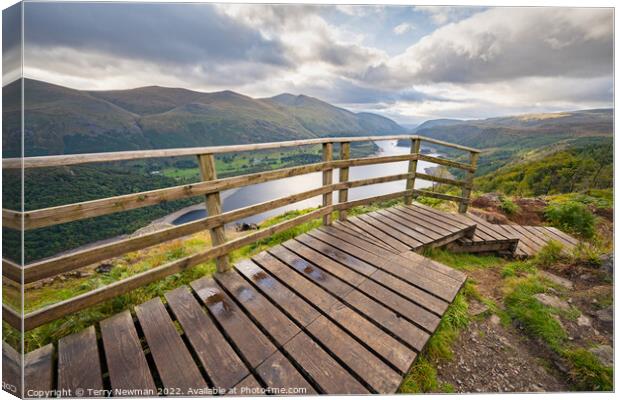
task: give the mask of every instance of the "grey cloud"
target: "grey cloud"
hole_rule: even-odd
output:
[[[204,4],[84,3],[26,3],[25,14],[25,36],[26,46],[32,45],[40,47],[67,47],[90,52],[102,52],[121,57],[165,64],[187,64],[191,65],[240,61],[285,66],[290,63],[283,54],[282,45],[276,40],[267,40],[258,32],[220,13],[211,5]]]
[[[402,54],[381,65],[370,67],[363,77],[375,82],[389,82],[393,87],[406,83],[442,82],[460,83],[489,82],[526,77],[564,76],[585,77],[611,75],[613,62],[613,11],[609,9],[507,8],[499,8],[480,13],[458,23],[448,25],[425,37]]]

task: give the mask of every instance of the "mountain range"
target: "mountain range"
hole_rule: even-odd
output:
[[[335,136],[401,134],[407,131],[391,119],[369,113],[354,113],[309,96],[284,94],[269,98],[256,99],[230,91],[207,93],[184,89],[153,86],[124,90],[102,91],[81,91],[27,78],[24,82],[24,140],[27,156],[180,147],[251,143]],[[19,155],[21,114],[19,106],[20,87],[18,81],[3,87],[3,128],[5,132],[3,148],[4,157]]]

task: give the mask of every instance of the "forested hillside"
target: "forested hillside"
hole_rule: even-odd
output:
[[[509,195],[534,196],[585,191],[593,189],[613,188],[613,139],[605,137],[600,138],[583,138],[575,140],[566,145],[564,149],[557,149],[552,153],[549,149],[541,149],[527,153],[517,161],[476,179],[476,189],[483,192],[499,191]]]
[[[266,99],[256,99],[230,91],[206,93],[183,89],[152,86],[127,90],[107,91],[81,91],[34,80],[25,79],[24,84],[25,152],[27,156],[178,147],[185,147],[278,141],[339,135],[402,134],[406,130],[391,120],[374,114],[362,113],[357,114],[311,97],[285,94]],[[4,157],[19,156],[21,112],[19,107],[11,108],[9,104],[21,104],[14,98],[22,95],[17,81],[4,87],[3,128],[5,132],[3,147]]]

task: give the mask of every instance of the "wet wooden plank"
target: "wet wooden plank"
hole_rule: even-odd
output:
[[[173,314],[182,327],[189,342],[213,385],[218,388],[231,388],[250,373],[245,365],[205,311],[201,306],[187,287],[180,287],[165,294],[166,299]]]
[[[278,352],[271,356],[263,363],[258,367],[256,371],[261,378],[266,384],[271,394],[287,395],[286,390],[293,389],[303,389],[304,393],[309,395],[317,393],[314,387],[308,381],[282,353]],[[285,390],[285,393],[277,392],[280,390]]]
[[[378,303],[346,283],[341,283],[349,287],[344,294],[333,292],[331,289],[334,285],[330,282],[337,279],[327,275],[319,276],[318,272],[322,270],[323,264],[308,263],[304,269],[312,268],[313,273],[307,275],[314,283],[330,292],[337,297],[345,301],[353,307],[398,337],[403,341],[419,351],[428,338],[428,335],[384,306]],[[297,269],[295,266],[289,263],[294,262],[294,258],[285,256],[283,251],[280,251],[282,261]],[[342,265],[338,265],[340,269],[346,269]]]
[[[295,320],[302,326],[306,326],[320,316],[320,313],[314,309],[311,305],[262,269],[251,260],[242,260],[235,265],[236,269],[275,303],[279,305],[284,311],[288,315]]]
[[[94,326],[91,326],[78,333],[67,336],[60,339],[58,345],[58,388],[62,390],[66,390],[71,392],[72,396],[82,397],[88,395],[87,389],[99,390],[103,389],[103,385],[97,340]],[[84,390],[80,395],[79,390]]]
[[[208,386],[193,359],[162,302],[158,297],[135,307],[136,314],[153,358],[159,375],[163,383],[164,388],[177,395],[187,393],[191,389],[202,389]]]
[[[224,330],[228,338],[233,342],[235,347],[240,351],[244,359],[254,368],[259,365],[276,351],[276,347],[258,328],[249,318],[236,304],[216,283],[212,278],[202,278],[191,283],[191,286],[201,300],[207,307],[212,315],[218,322]]]
[[[284,247],[279,245],[269,250],[269,253],[273,255],[312,281],[320,283],[322,287],[337,296],[343,296],[353,289],[350,285],[336,278],[314,264],[300,257]]]
[[[397,206],[389,209],[391,211],[396,211],[402,216],[408,216],[415,219],[419,221],[424,221],[427,225],[443,229],[443,231],[451,233],[459,231],[467,227],[457,227],[441,220],[436,219],[425,214],[421,212],[406,212],[411,209],[401,206]]]
[[[271,274],[279,279],[300,296],[313,305],[324,315],[344,329],[361,343],[364,343],[383,359],[403,373],[407,371],[417,353],[402,344],[355,311],[344,304],[331,294],[302,276],[286,264],[266,252],[253,257],[257,263]]]
[[[254,288],[235,271],[215,274],[215,279],[219,284],[223,288],[244,308],[251,318],[258,325],[263,327],[263,331],[268,332],[279,348],[300,332],[300,328],[295,324],[263,295]]]
[[[329,349],[340,362],[348,366],[366,385],[378,393],[394,393],[402,380],[401,375],[382,361],[360,343],[356,341],[347,333],[325,317],[320,317],[308,327],[308,332],[314,336],[324,346]]]
[[[34,391],[48,392],[53,389],[53,380],[54,376],[53,365],[53,353],[54,349],[52,344],[48,344],[25,355],[24,379],[25,393],[26,397],[33,397]],[[42,395],[37,397],[50,397]]]
[[[370,392],[327,353],[304,333],[300,333],[284,347],[285,351],[291,355],[302,367],[311,378],[320,388],[322,392],[327,393],[350,394],[366,394]]]
[[[318,263],[323,267],[328,264],[336,263],[333,269],[340,271],[340,270],[349,271],[340,267],[340,263],[346,265],[358,274],[351,273],[347,274],[340,272],[339,277],[353,285],[357,285],[365,279],[359,275],[368,276],[375,272],[377,268],[359,259],[337,249],[311,236],[304,234],[296,238],[296,242],[292,242],[288,248]]]
[[[140,340],[129,311],[125,311],[114,316],[104,320],[100,324],[102,338],[110,381],[112,389],[120,395],[125,390],[139,389],[143,396],[154,396],[158,393],[141,345]]]

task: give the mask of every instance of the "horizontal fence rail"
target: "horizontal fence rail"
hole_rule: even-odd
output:
[[[23,212],[3,209],[3,226],[26,231],[159,204],[163,202],[204,195],[209,212],[207,217],[172,227],[60,255],[21,266],[10,260],[2,259],[3,277],[8,282],[29,284],[131,252],[204,231],[211,232],[212,246],[202,251],[164,264],[66,300],[46,306],[23,316],[24,328],[29,330],[208,261],[215,260],[219,271],[228,269],[228,255],[234,250],[309,221],[322,218],[324,224],[330,224],[332,213],[337,212],[339,220],[346,220],[349,208],[402,197],[407,204],[415,197],[425,196],[458,202],[460,212],[465,212],[469,201],[479,150],[415,135],[398,135],[315,139],[284,142],[226,146],[36,157],[3,160],[3,168],[38,168],[163,157],[197,156],[203,177],[200,182]],[[218,154],[312,145],[322,144],[324,160],[316,163],[220,179],[217,178],[213,156]],[[311,173],[323,173],[322,185],[305,191],[221,213],[220,192],[227,190]],[[322,206],[310,212],[228,241],[224,233],[224,225],[244,218],[316,197],[323,197]],[[411,142],[410,154],[357,158],[349,158],[351,142],[378,141],[384,140],[407,140]],[[349,168],[353,167],[408,161],[408,169],[399,174],[354,180],[349,180]],[[348,189],[405,180],[404,190],[356,200],[348,200]],[[469,152],[470,163],[464,163],[419,153],[422,141]],[[463,181],[416,172],[418,159],[467,172]],[[461,197],[414,188],[416,179],[459,187],[462,191]],[[4,305],[3,320],[20,330],[22,320],[16,311]],[[339,145],[340,159],[333,160],[334,143]],[[333,181],[333,169],[339,169],[338,183]],[[332,204],[334,191],[338,193],[336,204]]]

